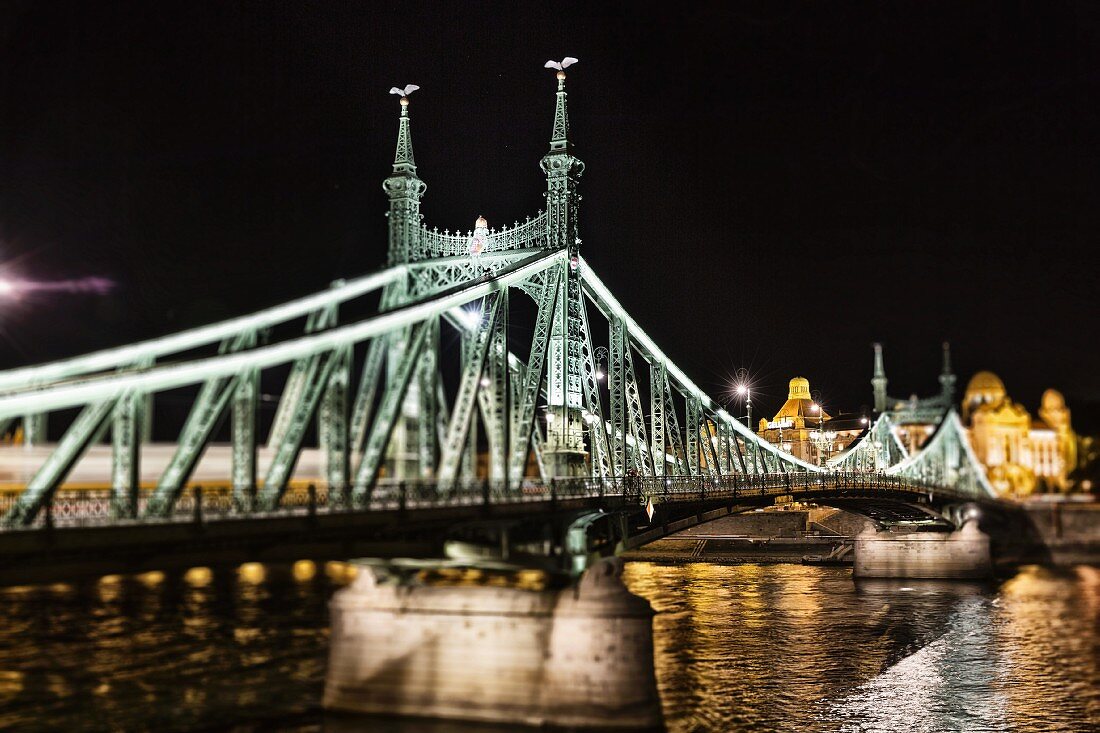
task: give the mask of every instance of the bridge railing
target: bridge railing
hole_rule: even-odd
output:
[[[256,510],[255,491],[242,495],[228,486],[203,485],[190,487],[166,516],[151,517],[143,515],[154,490],[144,488],[137,497],[136,516],[123,516],[113,507],[110,489],[59,489],[33,523],[26,527],[0,526],[0,531],[174,523],[197,523],[344,513],[392,511],[407,512],[450,507],[490,506],[611,499],[630,504],[731,500],[822,492],[901,492],[913,495],[945,492],[920,480],[871,472],[802,473],[781,472],[750,475],[587,478],[556,479],[546,482],[534,479],[508,485],[479,480],[459,480],[444,484],[425,481],[380,481],[368,495],[354,495],[348,487],[328,486],[322,483],[292,486],[275,509]],[[20,492],[0,492],[0,516],[14,505]]]

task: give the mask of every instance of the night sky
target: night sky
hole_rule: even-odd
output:
[[[419,174],[429,184],[422,209],[429,224],[466,230],[481,213],[495,226],[536,213],[546,184],[537,165],[549,142],[555,81],[542,62],[572,54],[581,60],[568,74],[573,138],[586,167],[580,225],[583,255],[670,357],[717,397],[740,365],[755,373],[757,413],[771,413],[783,402],[788,378],[801,374],[822,391],[827,409],[857,410],[871,401],[871,342],[884,342],[891,395],[935,392],[942,340],[951,340],[961,389],[973,371],[991,368],[1032,412],[1048,385],[1065,391],[1080,425],[1100,401],[1096,251],[1100,215],[1100,3],[735,3],[723,10],[608,3],[54,2],[0,0],[0,261],[8,276],[43,281],[99,276],[118,283],[110,295],[44,293],[0,305],[0,367],[27,364],[179,330],[309,293],[384,264],[386,199],[380,187],[392,161],[398,106],[388,87],[420,84],[410,108]]]

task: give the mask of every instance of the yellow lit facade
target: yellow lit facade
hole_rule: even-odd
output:
[[[788,399],[771,420],[761,419],[758,425],[758,435],[798,458],[811,463],[819,464],[843,450],[858,437],[864,426],[859,420],[836,420],[815,403],[811,396],[809,380],[802,377],[795,377],[789,381]]]
[[[1034,419],[1024,407],[1009,397],[1002,381],[992,372],[985,371],[975,374],[968,385],[962,401],[962,415],[969,428],[971,442],[977,457],[986,467],[990,481],[1002,494],[1027,495],[1043,489],[1063,492],[1068,486],[1068,475],[1076,466],[1076,436],[1072,428],[1070,412],[1061,393],[1049,388],[1042,396],[1038,418]]]

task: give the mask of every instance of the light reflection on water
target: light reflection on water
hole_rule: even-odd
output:
[[[632,590],[648,598],[659,612],[654,624],[657,676],[669,730],[678,733],[753,731],[968,731],[1094,731],[1100,718],[1100,569],[1083,567],[1063,572],[1029,567],[999,586],[952,582],[852,581],[849,569],[785,565],[629,564],[625,578]],[[246,565],[234,570],[191,569],[185,573],[149,573],[82,583],[0,589],[0,727],[24,730],[306,730],[420,733],[500,731],[487,726],[320,716],[318,709],[327,650],[327,598],[349,578],[346,565],[304,562],[282,565]]]

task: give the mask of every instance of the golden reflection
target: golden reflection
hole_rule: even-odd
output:
[[[100,578],[97,583],[97,593],[99,598],[102,603],[107,604],[112,603],[120,597],[122,590],[122,577],[119,575],[105,575]]]
[[[0,670],[0,699],[17,695],[23,691],[24,687],[24,673],[16,670]]]
[[[355,564],[339,561],[329,561],[325,563],[325,574],[331,580],[338,583],[349,583],[357,577],[358,568]]]
[[[57,595],[67,596],[72,594],[75,590],[72,585],[65,583],[55,583],[49,586],[50,591]]]
[[[258,584],[263,582],[266,576],[266,570],[262,563],[251,562],[240,565],[238,569],[238,575],[239,579],[245,582],[253,584]]]
[[[311,580],[315,577],[317,569],[315,563],[310,560],[299,560],[294,563],[292,567],[292,574],[295,580],[301,582],[306,582]]]
[[[59,698],[68,698],[72,693],[72,688],[67,679],[59,674],[50,674],[47,678],[49,691]]]
[[[165,575],[162,571],[150,571],[136,576],[139,581],[140,582],[147,587],[152,588],[160,584],[164,581]]]
[[[213,572],[209,567],[193,567],[187,570],[184,575],[184,579],[189,585],[197,587],[203,587],[209,584],[213,578]]]

